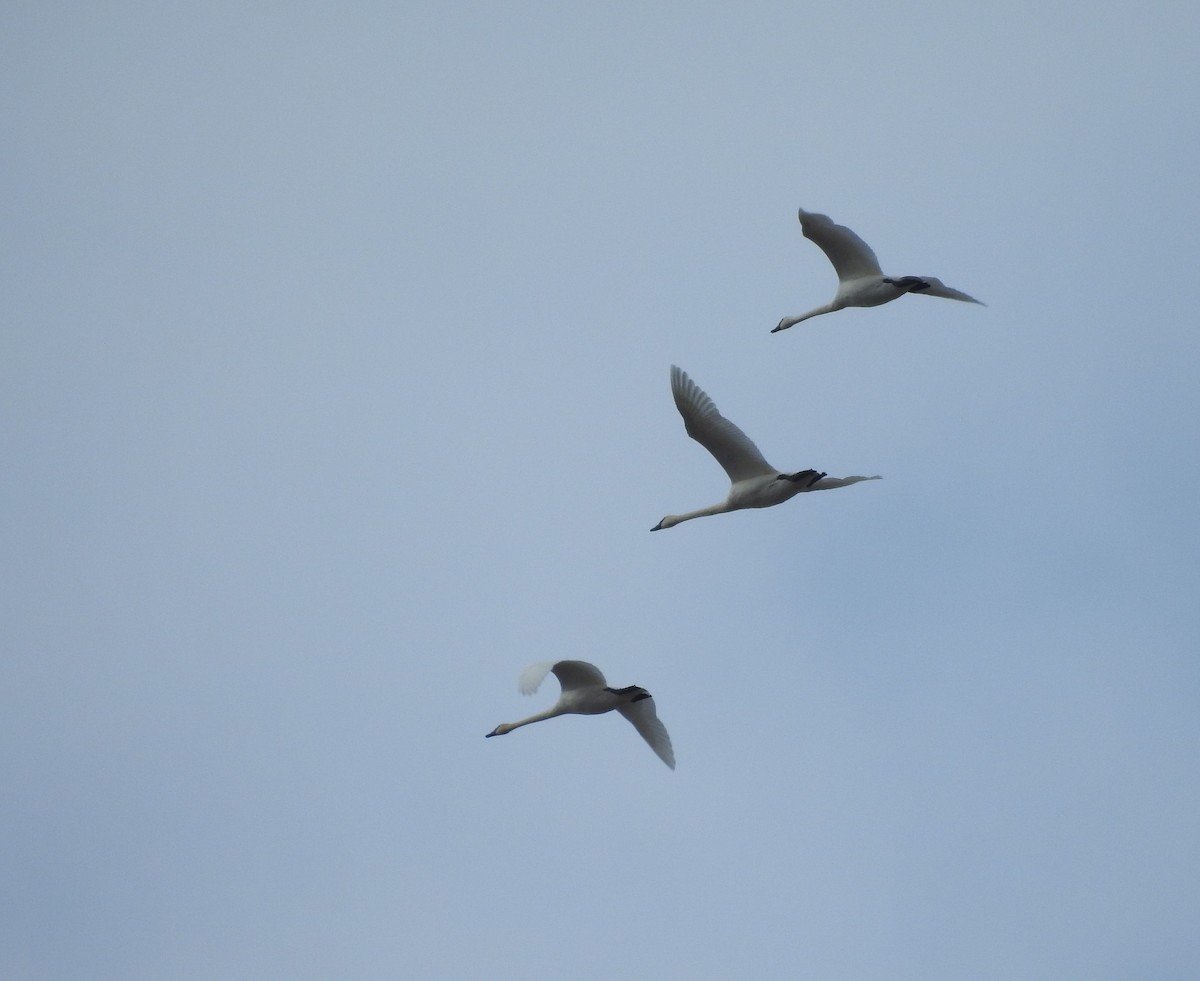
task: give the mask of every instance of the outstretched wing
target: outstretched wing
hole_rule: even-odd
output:
[[[929,284],[928,288],[913,291],[921,295],[934,296],[953,299],[983,305],[987,305],[963,292],[947,286],[936,277],[919,277]]]
[[[521,694],[526,695],[533,694],[541,684],[545,677],[554,666],[555,662],[551,661],[543,661],[530,664],[521,672],[518,681],[518,687]]]
[[[815,481],[809,486],[808,490],[812,491],[837,488],[851,485],[858,482],[882,479],[882,476],[856,476],[832,477],[825,476]]]
[[[537,690],[548,673],[553,671],[564,691],[582,687],[605,687],[606,680],[598,668],[587,662],[572,660],[565,660],[557,662],[545,661],[532,663],[521,672],[518,684],[520,693],[527,695],[532,694]]]
[[[755,444],[737,426],[721,415],[714,403],[690,378],[681,368],[672,365],[670,374],[672,394],[677,407],[684,421],[686,432],[709,451],[720,464],[734,483],[751,477],[777,473],[767,462]]]
[[[824,252],[836,271],[840,282],[874,275],[881,276],[882,270],[874,252],[857,234],[847,227],[833,222],[828,216],[799,209],[799,218],[804,236],[815,243]]]
[[[669,734],[657,715],[653,699],[648,692],[642,690],[635,700],[618,706],[618,710],[637,730],[663,762],[671,768],[675,769],[675,758]]]

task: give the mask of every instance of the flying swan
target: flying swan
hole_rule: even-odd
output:
[[[662,530],[694,518],[748,508],[762,508],[779,504],[802,492],[836,488],[867,480],[882,479],[877,476],[828,477],[826,473],[809,469],[794,473],[783,473],[768,464],[755,444],[734,424],[722,416],[712,400],[678,366],[671,366],[671,390],[677,407],[684,420],[686,432],[709,451],[728,474],[731,484],[729,495],[724,502],[680,515],[666,515],[651,531]]]
[[[874,251],[851,229],[833,222],[828,216],[799,209],[799,218],[804,236],[814,242],[828,257],[839,277],[838,289],[832,301],[798,316],[783,318],[771,332],[782,331],[804,320],[851,306],[870,307],[887,303],[906,293],[915,293],[983,304],[967,294],[946,286],[937,278],[924,276],[884,277]]]
[[[602,672],[590,663],[577,660],[563,660],[558,662],[546,661],[530,664],[519,676],[519,691],[526,695],[535,693],[548,672],[553,672],[561,686],[561,694],[556,704],[549,709],[520,721],[498,725],[487,737],[504,735],[522,726],[567,714],[597,715],[616,710],[632,724],[664,763],[674,770],[675,760],[669,735],[657,716],[652,697],[645,689],[635,686],[614,689],[608,686]]]

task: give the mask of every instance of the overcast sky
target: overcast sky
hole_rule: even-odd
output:
[[[8,981],[200,981],[445,979],[1185,979],[1200,976],[1200,461],[1197,8],[1185,1],[1082,9],[1078,3],[517,3],[9,3],[0,8],[4,214],[0,269],[4,679],[0,691],[0,977]],[[884,480],[649,533],[659,518],[721,500],[727,478],[684,430],[669,393],[669,365],[679,363],[780,469],[884,475]],[[827,213],[871,242],[888,273],[938,276],[988,307],[914,296],[768,333],[778,320],[829,300],[836,277],[796,222],[796,207]],[[483,734],[553,703],[556,683],[523,699],[515,679],[530,660],[593,660],[614,684],[649,688],[679,757],[671,773],[619,716],[560,718],[488,741]]]

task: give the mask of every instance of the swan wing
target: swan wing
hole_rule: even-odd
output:
[[[573,690],[595,688],[602,688],[606,686],[606,679],[600,670],[591,663],[577,660],[562,660],[553,664],[552,671],[558,679],[564,692]]]
[[[859,482],[882,479],[880,475],[868,476],[855,475],[844,477],[831,477],[825,476],[815,481],[808,487],[809,491],[838,488],[851,485]]]
[[[882,270],[874,252],[857,234],[847,227],[833,222],[828,216],[799,209],[799,218],[804,236],[815,243],[826,255],[834,267],[840,282],[872,276],[882,276]]]
[[[920,277],[929,284],[928,288],[917,291],[920,295],[927,295],[953,299],[983,305],[987,305],[963,292],[947,286],[941,281],[934,277]]]
[[[555,665],[554,661],[541,661],[529,665],[521,673],[518,680],[518,688],[521,694],[526,695],[534,694],[546,676]]]
[[[734,424],[722,416],[712,400],[678,366],[671,366],[671,387],[675,403],[684,421],[686,432],[709,451],[723,468],[733,483],[755,476],[778,473],[767,462],[755,444]]]
[[[675,769],[675,758],[669,734],[657,715],[653,699],[648,693],[644,692],[634,701],[618,706],[618,710],[635,728],[664,763],[672,769]]]
[[[523,670],[518,681],[519,690],[523,695],[530,695],[537,691],[547,674],[552,671],[558,679],[563,690],[591,687],[605,687],[606,680],[598,668],[587,662],[571,660],[557,661],[543,661],[532,663]]]

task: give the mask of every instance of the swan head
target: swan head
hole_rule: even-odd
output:
[[[653,531],[661,530],[673,527],[675,524],[679,523],[679,519],[675,516],[669,515],[661,519],[659,523],[650,530]]]
[[[495,728],[492,732],[486,734],[485,738],[506,734],[514,729],[510,724],[502,723]]]

